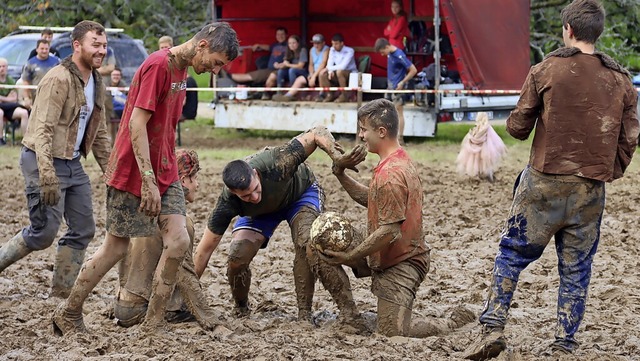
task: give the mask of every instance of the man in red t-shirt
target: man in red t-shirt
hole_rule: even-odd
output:
[[[217,74],[222,66],[237,57],[239,46],[236,33],[227,23],[213,23],[206,26],[187,42],[174,48],[160,50],[150,55],[137,71],[131,84],[120,127],[105,176],[107,181],[107,204],[106,237],[104,242],[95,254],[85,263],[68,299],[58,307],[53,317],[54,328],[58,334],[85,330],[82,315],[82,306],[85,299],[105,274],[126,254],[130,238],[153,236],[159,224],[162,233],[163,251],[156,269],[144,325],[150,331],[163,325],[166,306],[175,286],[177,272],[189,246],[189,237],[186,230],[185,199],[178,175],[175,153],[175,130],[181,113],[186,91],[187,67],[192,66],[196,73],[212,72]]]
[[[443,322],[434,321],[411,326],[411,314],[416,292],[428,272],[430,263],[430,250],[425,241],[422,230],[422,208],[423,192],[417,169],[404,149],[400,146],[398,138],[398,114],[393,103],[385,99],[377,99],[361,107],[358,112],[359,136],[365,143],[366,148],[358,147],[334,164],[333,171],[344,188],[355,201],[368,208],[368,237],[354,248],[344,252],[322,251],[327,257],[321,257],[326,261],[333,264],[357,265],[357,261],[366,257],[372,273],[372,293],[378,297],[378,332],[387,336],[427,337],[464,325],[474,319],[474,313],[464,308],[455,309],[451,319]],[[347,166],[353,166],[363,160],[367,150],[380,156],[380,161],[374,170],[374,174],[368,188],[343,172]]]

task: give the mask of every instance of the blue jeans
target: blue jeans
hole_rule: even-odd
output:
[[[532,262],[539,258],[552,237],[554,237],[560,278],[557,309],[557,325],[554,345],[572,351],[578,347],[575,335],[584,316],[586,301],[591,274],[591,266],[599,241],[601,221],[605,202],[605,187],[603,182],[585,179],[574,176],[550,175],[538,172],[527,167],[523,172],[516,190],[508,221],[501,237],[493,271],[492,282],[485,308],[480,318],[480,323],[491,328],[504,328],[514,292],[521,272]]]
[[[291,86],[295,80],[298,76],[302,76],[307,77],[308,73],[307,69],[303,68],[304,69],[290,68],[284,68],[278,70],[277,75],[277,87],[283,87],[288,82]]]

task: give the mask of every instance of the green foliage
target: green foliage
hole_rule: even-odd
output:
[[[604,31],[596,45],[599,50],[610,55],[633,72],[640,72],[640,0],[600,0],[605,8],[607,16]],[[563,46],[562,35],[561,11],[571,0],[531,0],[531,15],[530,19],[531,39],[531,45],[534,50],[534,62],[540,61],[543,55]]]
[[[72,0],[1,0],[0,5],[0,36],[3,36],[23,25],[48,26],[73,26],[81,20],[93,20],[99,22],[107,27],[116,27],[125,29],[125,33],[135,38],[142,39],[147,49],[155,51],[157,47],[157,40],[160,36],[167,35],[172,36],[176,44],[186,41],[211,19],[211,2],[203,1],[163,0],[110,0],[91,2]]]
[[[210,77],[211,77],[210,73],[196,74],[194,70],[190,66],[189,71],[189,75],[193,77],[196,81],[199,88],[208,88],[210,83]],[[211,102],[213,99],[213,92],[209,91],[199,91],[198,94],[198,102]]]

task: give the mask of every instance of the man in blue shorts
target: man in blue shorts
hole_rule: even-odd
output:
[[[375,43],[374,48],[376,52],[388,58],[387,74],[388,82],[388,89],[393,90],[406,90],[409,82],[417,73],[417,68],[411,62],[403,51],[395,46],[390,44],[386,38],[378,38]],[[399,119],[398,130],[398,137],[401,145],[404,144],[403,136],[404,128],[404,124],[403,107],[407,94],[397,93],[387,93],[387,99],[393,101],[397,111]]]
[[[335,161],[340,157],[342,150],[326,127],[316,127],[278,147],[268,148],[249,157],[245,160],[235,160],[226,165],[222,174],[225,187],[214,209],[210,215],[207,228],[194,256],[196,273],[201,277],[211,256],[234,216],[240,216],[233,228],[233,236],[230,247],[227,274],[235,305],[234,314],[239,317],[247,316],[250,312],[248,298],[251,279],[250,263],[260,249],[265,248],[274,231],[281,221],[285,220],[289,223],[295,248],[294,277],[298,308],[298,319],[310,320],[315,281],[317,276],[336,302],[344,322],[360,330],[364,329],[362,320],[353,300],[348,277],[341,266],[333,266],[318,260],[317,256],[307,252],[311,224],[323,210],[324,194],[312,171],[303,161],[318,147],[324,151]]]

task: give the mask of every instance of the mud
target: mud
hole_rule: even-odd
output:
[[[170,324],[167,332],[146,337],[137,326],[125,329],[107,317],[117,290],[117,266],[110,271],[85,301],[84,320],[91,333],[58,337],[53,334],[50,319],[59,299],[48,299],[55,247],[31,254],[0,273],[0,360],[82,359],[129,360],[334,360],[338,359],[369,360],[458,360],[463,349],[475,339],[478,329],[475,322],[445,335],[419,339],[356,335],[336,321],[337,308],[328,292],[317,282],[313,306],[316,328],[307,322],[298,322],[292,270],[294,248],[288,225],[284,222],[276,231],[266,250],[260,250],[252,262],[253,280],[250,296],[253,311],[249,318],[237,319],[231,317],[233,305],[225,273],[231,235],[227,233],[212,257],[202,279],[207,299],[214,312],[222,315],[224,327],[219,326],[213,331],[205,331],[196,323]],[[515,177],[529,159],[527,145],[511,147],[492,183],[458,177],[454,163],[460,145],[436,146],[410,143],[408,150],[418,161],[424,192],[424,230],[431,248],[431,269],[418,291],[413,310],[413,319],[446,316],[451,306],[463,305],[479,313],[487,294],[500,231],[507,219]],[[639,267],[640,169],[637,158],[630,167],[627,177],[608,186],[599,250],[595,258],[586,315],[577,337],[581,344],[575,356],[566,356],[561,360],[640,360],[640,281],[637,276]],[[557,258],[551,243],[541,258],[522,273],[505,333],[509,347],[497,360],[545,360],[543,354],[552,342],[556,324]],[[3,200],[0,204],[0,242],[4,243],[28,222],[28,215],[22,190],[24,185],[18,166],[18,151],[3,150],[0,168]],[[200,239],[210,211],[222,187],[221,169],[230,160],[208,155],[201,158],[200,196],[197,202],[187,206],[196,226],[196,240]],[[331,162],[323,154],[309,161],[327,195],[327,210],[342,213],[361,230],[366,227],[366,210],[352,201],[331,173]],[[86,254],[91,255],[104,240],[105,206],[105,189],[97,162],[84,163],[92,182],[97,233]],[[370,293],[370,278],[358,279],[347,269],[357,307],[369,317],[376,308],[376,298]],[[218,139],[209,141],[219,147],[244,147],[248,155],[268,144],[282,144],[280,140],[223,141]],[[365,184],[370,179],[375,157],[370,155],[357,174],[346,171]],[[343,141],[346,149],[354,145]]]

